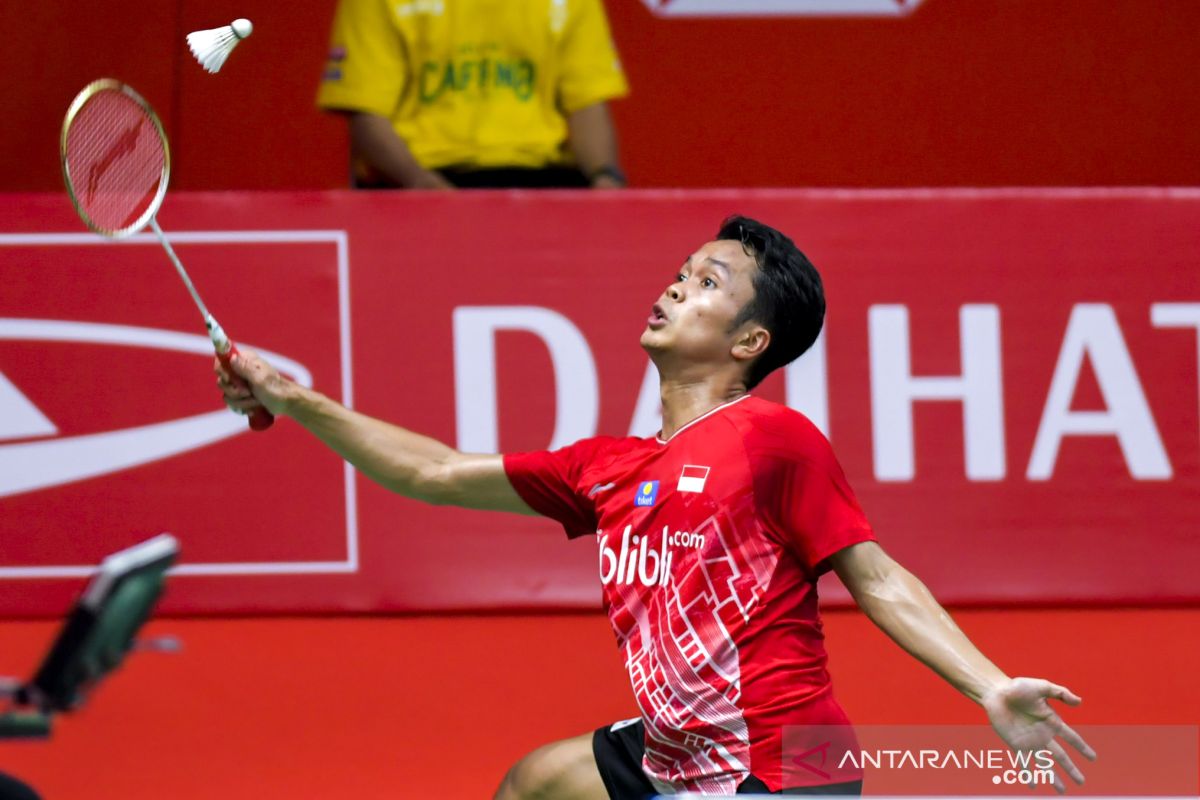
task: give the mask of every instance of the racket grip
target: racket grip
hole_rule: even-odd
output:
[[[260,406],[249,415],[248,422],[251,430],[259,432],[269,429],[273,424],[275,417],[264,407]],[[231,364],[232,357],[238,353],[236,345],[230,339],[228,349],[224,352],[217,351],[217,358],[235,380],[240,382],[240,379],[234,371]]]

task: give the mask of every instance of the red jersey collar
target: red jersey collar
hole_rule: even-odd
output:
[[[724,409],[751,397],[751,394],[745,394],[735,399],[718,405],[701,415],[691,420],[682,426],[668,439],[663,439],[661,435],[661,429],[654,439],[660,444],[665,445],[689,428]]]

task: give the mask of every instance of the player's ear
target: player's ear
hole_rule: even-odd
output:
[[[770,333],[759,324],[749,323],[736,334],[731,352],[734,358],[739,361],[747,361],[752,360],[762,355],[770,344]]]

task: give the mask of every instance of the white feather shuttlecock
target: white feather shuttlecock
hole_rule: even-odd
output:
[[[236,45],[252,33],[253,25],[249,20],[243,18],[235,20],[229,25],[218,28],[193,32],[187,35],[186,40],[192,53],[203,68],[210,73],[217,74]]]

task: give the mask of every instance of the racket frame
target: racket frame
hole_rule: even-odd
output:
[[[90,230],[106,237],[116,239],[131,236],[150,224],[163,203],[169,183],[171,160],[169,142],[159,117],[147,101],[130,86],[112,78],[101,78],[87,85],[72,101],[65,116],[60,137],[60,160],[67,193],[77,213]],[[91,100],[103,91],[118,91],[137,104],[153,125],[163,147],[164,161],[156,193],[146,210],[130,225],[115,230],[98,227],[86,211],[76,193],[68,162],[68,142],[69,132],[77,116]]]
[[[158,115],[153,108],[139,93],[123,82],[110,78],[102,78],[88,84],[72,101],[64,118],[60,139],[60,157],[65,187],[77,214],[91,231],[111,239],[121,239],[134,235],[148,225],[154,232],[201,314],[219,360],[230,373],[234,375],[231,363],[232,357],[238,353],[237,348],[207,309],[182,263],[156,220],[156,215],[165,199],[170,177],[170,150],[169,141]],[[103,91],[118,91],[137,104],[154,127],[163,148],[163,166],[155,195],[141,215],[131,224],[116,230],[102,228],[96,225],[76,194],[68,162],[69,132],[77,116],[91,100]],[[273,416],[264,406],[250,413],[250,428],[262,432],[273,424]],[[235,374],[234,381],[241,384]]]

